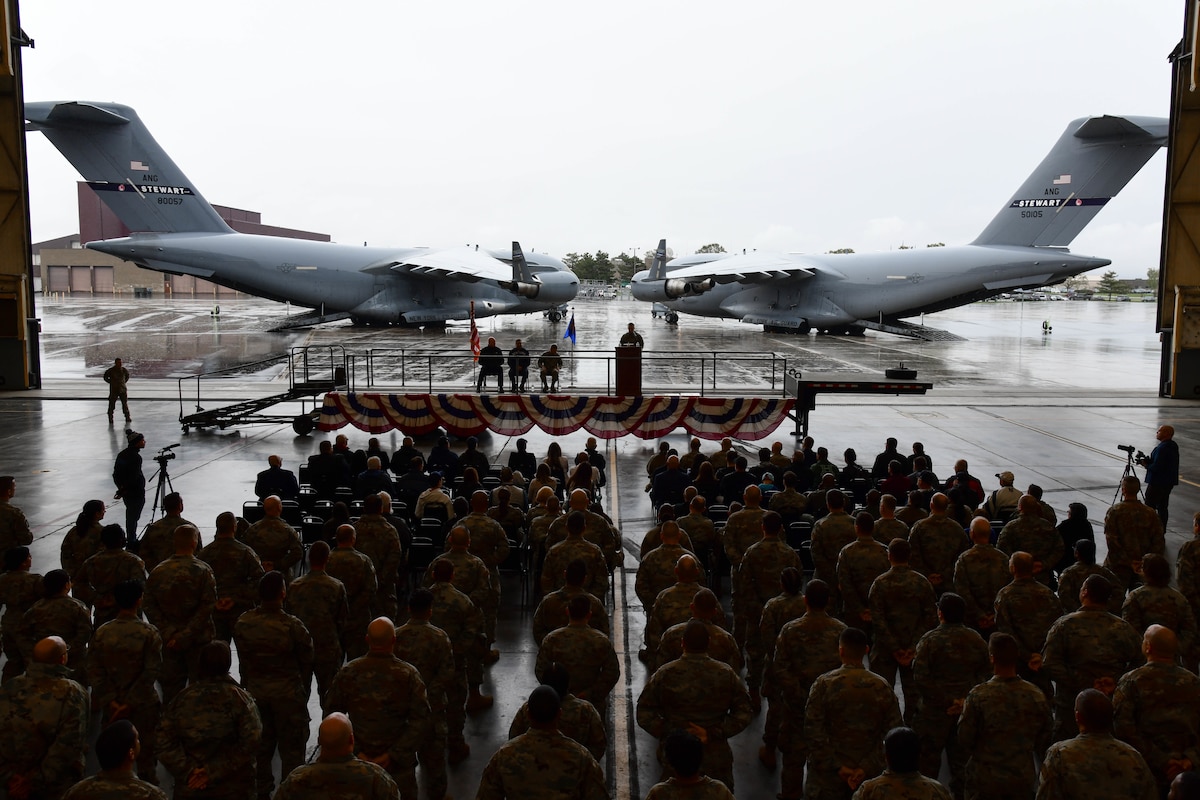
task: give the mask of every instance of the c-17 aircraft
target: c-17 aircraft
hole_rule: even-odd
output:
[[[476,317],[546,311],[557,318],[561,306],[576,297],[579,280],[561,261],[541,254],[524,255],[515,241],[511,253],[482,251],[476,248],[368,247],[234,232],[156,142],[134,110],[121,104],[82,102],[39,102],[25,104],[26,128],[43,132],[133,234],[128,237],[86,243],[88,247],[164,273],[191,275],[256,296],[312,308],[312,313],[289,318],[281,327],[295,327],[350,318],[356,324],[438,325],[468,318],[470,302],[474,301]]]
[[[666,263],[666,240],[660,243],[651,269],[637,273],[631,281],[634,297],[668,306],[667,321],[677,321],[679,313],[734,319],[764,325],[766,332],[860,333],[867,329],[924,339],[961,338],[943,331],[907,322],[904,318],[960,306],[1016,289],[1058,284],[1073,276],[1110,264],[1108,259],[1072,254],[1066,246],[1166,142],[1168,121],[1162,118],[1101,116],[1073,120],[1054,147],[981,234],[970,245],[880,252],[815,255],[759,253],[689,255]]]

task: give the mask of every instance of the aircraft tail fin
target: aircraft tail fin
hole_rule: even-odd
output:
[[[132,232],[199,232],[230,233],[231,229],[157,143],[133,109],[119,104],[76,102],[38,102],[24,104],[27,129],[41,131],[72,164],[104,202]]]
[[[666,244],[666,239],[661,239],[657,247],[652,265],[646,280],[651,281],[664,280],[666,277],[666,265],[667,261],[666,254],[667,249]]]
[[[972,245],[1067,246],[1096,215],[1133,177],[1167,140],[1168,121],[1162,118],[1100,116],[1078,119],[1070,123],[1053,148]]]

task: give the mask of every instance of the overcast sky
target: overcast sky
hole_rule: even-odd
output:
[[[918,3],[690,2],[376,2],[112,0],[35,0],[22,4],[22,26],[37,44],[24,52],[26,100],[108,100],[133,105],[167,152],[211,202],[260,211],[265,223],[325,232],[338,241],[390,245],[481,245],[505,249],[513,238],[542,253],[643,251],[663,236],[678,255],[715,241],[728,248],[818,252],[847,246],[863,252],[930,243],[966,244],[996,214],[1073,118],[1097,114],[1169,115],[1170,53],[1182,36],[1184,4],[1178,0],[1010,0],[1000,3],[924,0]],[[1110,258],[1122,277],[1140,277],[1159,260],[1165,156],[1160,153],[1072,244],[1073,251]],[[74,169],[38,134],[29,135],[33,238],[38,241],[78,231]]]

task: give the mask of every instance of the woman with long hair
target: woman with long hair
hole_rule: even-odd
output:
[[[549,466],[551,474],[558,482],[560,486],[566,484],[567,472],[569,465],[567,460],[563,455],[561,447],[557,441],[551,441],[548,447],[546,456],[543,462]]]
[[[102,528],[101,521],[105,515],[106,508],[103,500],[93,499],[85,503],[74,525],[63,538],[60,551],[60,566],[73,578],[77,575],[85,560],[101,550],[100,536]]]

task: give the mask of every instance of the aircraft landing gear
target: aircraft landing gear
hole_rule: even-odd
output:
[[[561,321],[562,317],[561,313],[557,310],[553,310],[547,313],[548,318],[552,323],[556,323]]]
[[[677,313],[673,311],[668,311],[665,315],[664,319],[668,324],[673,325],[677,325],[678,323],[679,317]]]

